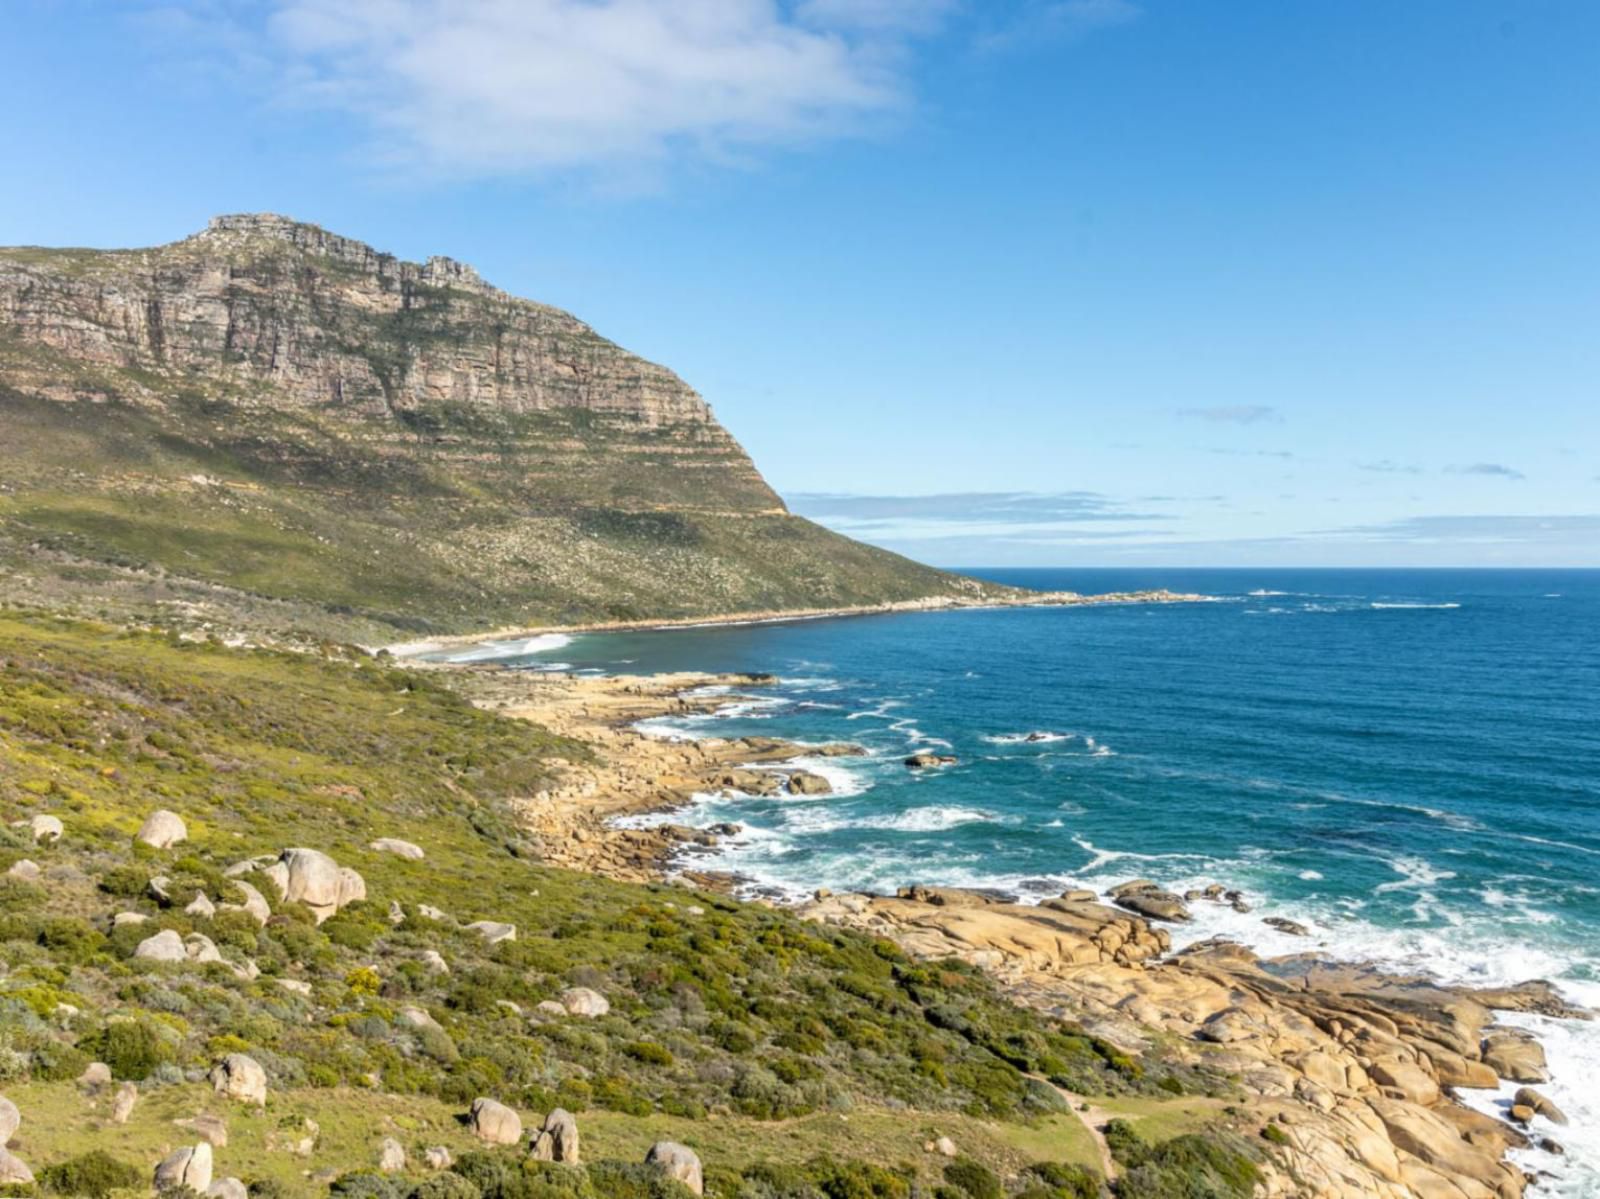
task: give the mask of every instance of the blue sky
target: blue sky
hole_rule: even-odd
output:
[[[1600,6],[1586,0],[1339,0],[458,0],[270,0],[169,3],[14,0],[7,7],[0,243],[143,245],[181,238],[218,211],[283,211],[409,257],[454,255],[507,289],[570,309],[622,344],[673,367],[703,393],[794,507],[843,530],[941,564],[1600,565]]]

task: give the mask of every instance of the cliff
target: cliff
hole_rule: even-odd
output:
[[[568,313],[496,290],[469,267],[444,257],[412,264],[307,224],[265,215],[216,217],[206,230],[174,244],[144,250],[0,249],[0,564],[10,569],[9,597],[61,604],[81,598],[124,615],[156,610],[205,623],[253,623],[376,636],[398,629],[455,632],[506,625],[687,616],[876,603],[981,592],[981,586],[847,540],[789,513],[703,399],[671,371],[626,352]]]

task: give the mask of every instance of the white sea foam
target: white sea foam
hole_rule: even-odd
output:
[[[1307,869],[1299,872],[1298,878],[1305,881],[1320,881],[1324,879],[1324,875],[1316,870]]]
[[[569,645],[573,637],[558,633],[549,633],[525,639],[482,642],[468,650],[448,656],[445,660],[453,664],[490,661],[543,653]]]
[[[1461,604],[1457,602],[1442,602],[1436,603],[1400,601],[1388,602],[1373,601],[1368,604],[1370,608],[1380,610],[1444,610],[1461,608]]]

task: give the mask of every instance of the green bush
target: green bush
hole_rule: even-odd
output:
[[[86,1196],[92,1199],[106,1199],[114,1190],[144,1187],[147,1173],[141,1167],[120,1161],[102,1150],[93,1150],[76,1157],[44,1167],[37,1174],[38,1185],[46,1191],[68,1196]]]
[[[948,1164],[944,1170],[945,1181],[972,1199],[1004,1199],[1004,1189],[997,1175],[981,1163],[969,1158],[962,1158]]]
[[[143,1020],[122,1020],[106,1024],[80,1042],[80,1047],[109,1066],[115,1077],[137,1081],[147,1078],[161,1066],[175,1061],[176,1055],[173,1048],[153,1025]]]
[[[593,1164],[589,1169],[590,1180],[595,1194],[606,1199],[693,1199],[693,1193],[681,1183],[668,1178],[654,1167],[642,1164],[606,1161]]]
[[[369,1171],[359,1171],[341,1175],[329,1185],[329,1196],[338,1196],[342,1199],[406,1199],[409,1189],[404,1180]]]
[[[1035,1199],[1099,1199],[1105,1193],[1102,1181],[1096,1172],[1080,1165],[1069,1163],[1040,1162],[1032,1164],[1023,1171],[1023,1180],[1026,1185],[1023,1194]]]
[[[432,1176],[417,1184],[409,1193],[407,1199],[482,1199],[482,1193],[476,1185],[461,1175],[450,1172],[444,1172]]]
[[[1118,1180],[1116,1191],[1118,1199],[1250,1199],[1260,1175],[1253,1161],[1238,1148],[1210,1136],[1191,1134],[1173,1138],[1145,1151]]]

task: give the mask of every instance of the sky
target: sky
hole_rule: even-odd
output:
[[[571,310],[622,345],[673,368],[702,393],[794,509],[851,534],[941,565],[1600,565],[1600,4],[1583,0],[652,0],[9,0],[2,33],[0,244],[147,246],[187,236],[218,212],[277,211],[411,258],[452,255],[507,290]]]

